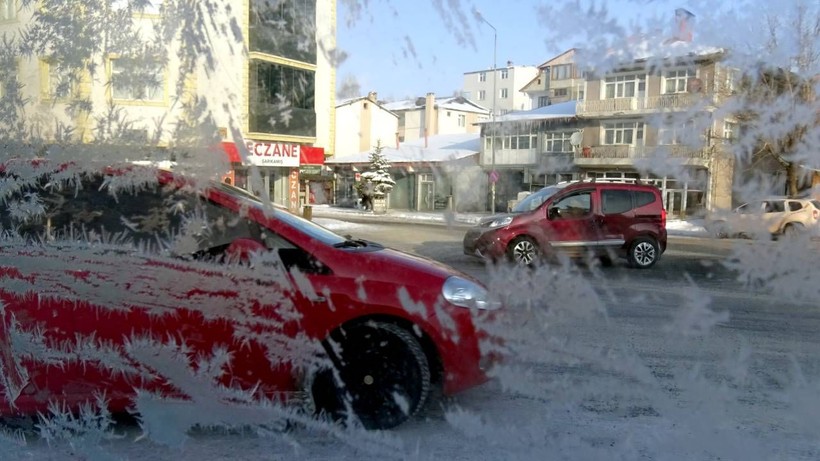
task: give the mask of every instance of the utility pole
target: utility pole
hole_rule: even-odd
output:
[[[497,141],[495,121],[497,90],[497,68],[496,64],[497,60],[497,29],[485,19],[480,13],[476,12],[476,16],[493,30],[494,34],[493,59],[492,75],[493,81],[493,94],[492,101],[490,133],[491,137],[491,171],[489,176],[491,193],[491,212],[494,214],[496,210],[496,184],[498,177],[495,170],[496,162],[496,143]]]

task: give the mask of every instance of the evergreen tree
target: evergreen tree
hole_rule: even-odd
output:
[[[384,148],[379,140],[370,155],[370,170],[361,174],[361,181],[360,190],[371,195],[376,198],[382,198],[394,188],[395,182],[389,172],[390,165],[383,152]]]

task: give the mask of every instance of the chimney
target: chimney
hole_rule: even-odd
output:
[[[677,8],[675,11],[675,19],[677,27],[675,37],[678,41],[691,42],[693,38],[694,19],[695,15],[689,11],[683,8]]]
[[[377,103],[377,92],[373,91],[372,91],[368,93],[367,98],[370,101],[374,103]]]
[[[429,92],[426,96],[425,104],[424,123],[425,147],[427,147],[427,137],[430,135],[434,135],[437,133],[436,122],[436,114],[435,93]]]

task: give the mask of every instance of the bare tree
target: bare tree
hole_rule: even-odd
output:
[[[790,16],[791,20],[785,24],[780,16],[770,16],[766,18],[768,39],[767,48],[775,56],[783,47],[783,42],[791,42],[793,53],[785,57],[785,63],[761,63],[745,74],[742,80],[738,101],[743,109],[736,115],[748,133],[754,133],[754,139],[748,140],[751,151],[751,167],[759,169],[774,169],[785,174],[788,195],[794,196],[800,192],[800,177],[812,175],[811,185],[820,183],[819,167],[811,140],[820,138],[820,113],[817,109],[818,68],[820,64],[820,9],[810,7],[805,3],[798,3]]]

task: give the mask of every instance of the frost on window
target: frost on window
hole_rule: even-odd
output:
[[[772,7],[758,3],[607,1],[509,3],[501,16],[468,2],[421,2],[433,12],[423,20],[404,14],[405,2],[344,0],[162,0],[0,0],[0,369],[0,413],[10,416],[0,430],[0,452],[11,458],[154,459],[301,458],[424,459],[816,459],[818,455],[818,349],[820,174],[818,95],[820,88],[820,12],[815,2],[795,0]],[[383,277],[396,276],[389,265],[334,272],[332,255],[384,251],[367,239],[337,234],[298,216],[311,202],[310,183],[328,185],[317,196],[356,192],[344,175],[374,178],[362,165],[330,172],[303,160],[319,147],[318,158],[340,155],[337,131],[366,132],[362,119],[336,117],[344,103],[366,97],[369,111],[393,103],[395,130],[352,154],[418,141],[411,159],[381,159],[390,200],[447,205],[447,224],[464,215],[538,208],[526,195],[570,179],[657,185],[671,237],[661,262],[650,270],[629,270],[616,258],[553,258],[534,267],[469,262],[458,242],[414,241],[413,250],[470,272],[422,296],[436,270],[385,288]],[[447,103],[480,106],[450,118],[460,134],[475,134],[471,159],[428,164],[418,154],[431,146],[433,116],[415,119],[411,109],[436,109],[423,93],[398,102],[380,99],[369,77],[384,72],[394,80],[409,78],[396,63],[434,75],[451,70],[443,62],[472,50],[482,57],[462,70],[466,87]],[[538,72],[515,88],[493,88],[493,33],[505,38],[498,45],[529,49]],[[365,29],[389,23],[391,36],[372,35],[371,41],[395,43],[392,59],[368,59],[349,75],[339,70],[356,52],[338,38],[341,27]],[[467,352],[446,364],[435,348],[450,347],[494,359],[480,362],[490,381],[449,396],[468,361]],[[560,202],[565,215],[591,215],[599,196],[588,191]],[[387,298],[398,300],[395,308],[424,320],[418,324],[390,321],[380,308]],[[635,214],[640,197],[620,195],[610,215]],[[433,28],[445,29],[434,57],[418,35]],[[506,38],[525,22],[535,32],[522,44]],[[372,402],[362,397],[374,383],[390,383]],[[326,319],[350,319],[371,308],[372,314],[338,328]],[[351,378],[359,363],[387,363]],[[526,102],[507,108],[494,106],[525,94]],[[729,232],[732,217],[754,230]],[[517,79],[512,65],[502,71],[505,84]],[[446,197],[433,193],[449,179]],[[675,233],[686,223],[695,237]],[[595,232],[607,233],[606,222],[595,222]],[[36,421],[19,413],[35,407]]]

